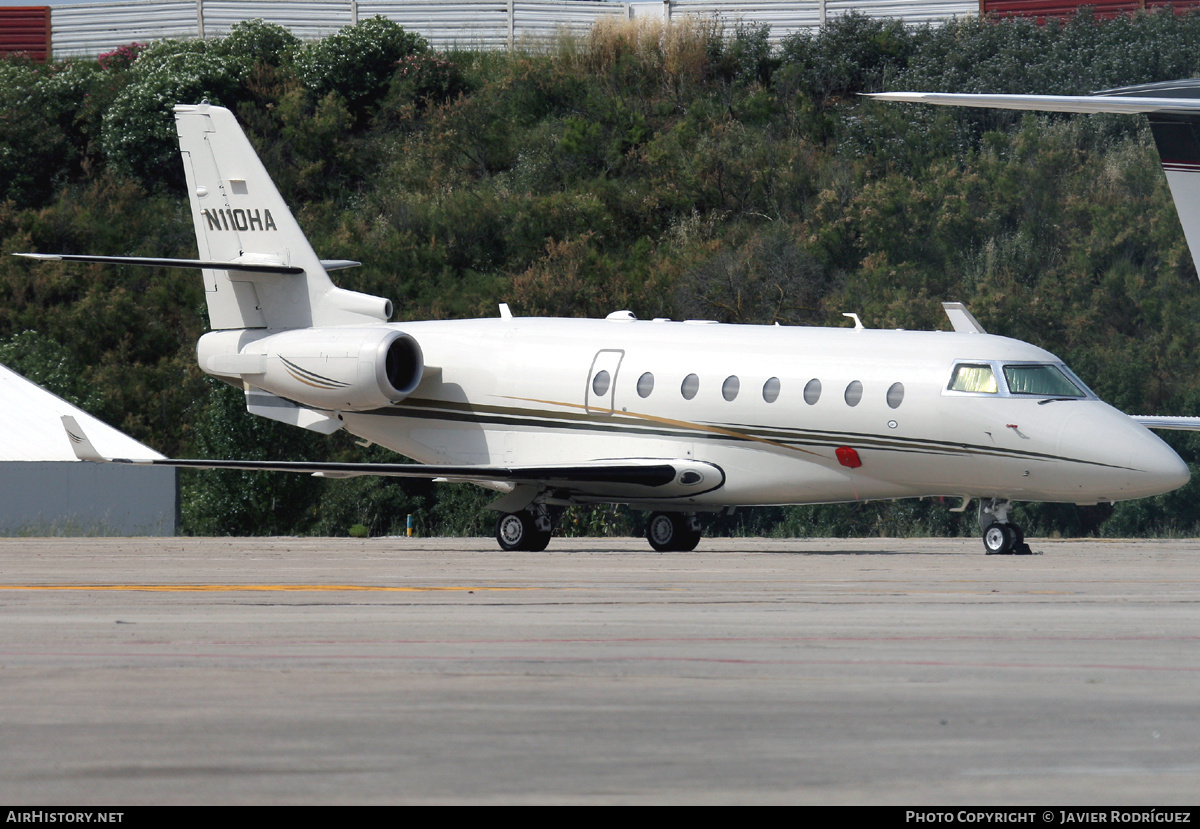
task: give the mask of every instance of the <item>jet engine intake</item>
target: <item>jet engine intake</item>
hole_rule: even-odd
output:
[[[206,372],[227,377],[237,376],[250,385],[312,408],[342,411],[367,411],[400,402],[420,384],[424,369],[422,349],[414,338],[391,327],[295,329],[256,337],[253,331],[216,331],[202,337],[197,349],[200,365]]]

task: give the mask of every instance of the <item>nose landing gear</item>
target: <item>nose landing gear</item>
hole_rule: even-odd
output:
[[[1019,526],[1008,521],[1008,514],[1012,506],[1011,502],[992,499],[980,502],[979,513],[979,521],[983,534],[983,541],[987,555],[1032,555],[1032,551],[1025,542],[1023,532]]]

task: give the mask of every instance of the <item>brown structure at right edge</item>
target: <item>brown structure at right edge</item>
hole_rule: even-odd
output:
[[[0,57],[21,53],[28,55],[32,59],[42,61],[49,60],[51,56],[51,11],[49,6],[23,6],[21,7],[0,7]]]
[[[1179,12],[1200,6],[1200,0],[1098,0],[1094,2],[1073,2],[1069,0],[979,0],[980,16],[989,15],[1000,17],[1036,17],[1040,23],[1048,19],[1073,17],[1081,8],[1089,7],[1096,18],[1111,18],[1140,11],[1151,11],[1169,7]]]

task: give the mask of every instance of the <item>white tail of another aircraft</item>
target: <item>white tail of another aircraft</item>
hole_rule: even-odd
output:
[[[231,112],[202,102],[198,105],[177,105],[174,109],[201,264],[226,263],[257,266],[253,271],[202,267],[211,327],[215,330],[256,328],[283,329],[386,323],[391,316],[391,303],[387,299],[338,288],[331,282],[326,268],[353,266],[350,262],[324,262],[318,258]]]
[[[880,93],[868,96],[887,101],[913,102],[941,105],[1023,110],[1093,113],[1147,114],[1162,164],[1193,259],[1200,273],[1200,78],[1147,84],[1103,91],[1085,96],[1068,96],[903,92]]]

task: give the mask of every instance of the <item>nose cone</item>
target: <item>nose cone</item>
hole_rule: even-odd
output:
[[[1159,437],[1115,409],[1101,403],[1101,407],[1076,413],[1066,421],[1060,435],[1059,445],[1061,453],[1090,467],[1090,471],[1081,487],[1088,496],[1101,500],[1127,500],[1166,493],[1184,485],[1190,480],[1190,472],[1185,462]]]
[[[1135,423],[1136,428],[1146,433],[1142,441],[1137,444],[1130,465],[1140,470],[1145,491],[1133,497],[1161,494],[1172,491],[1187,484],[1190,478],[1190,471],[1184,461],[1163,441],[1144,427]]]

